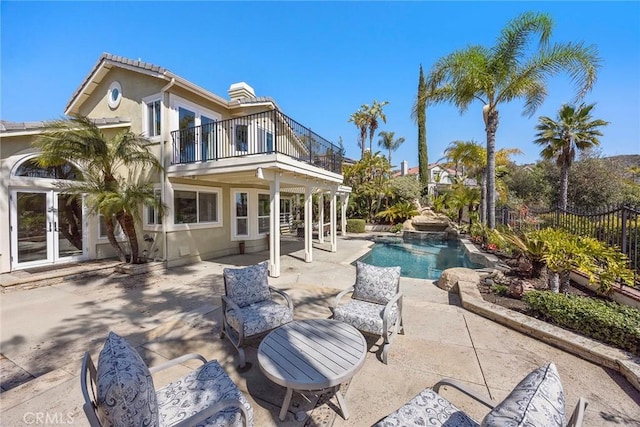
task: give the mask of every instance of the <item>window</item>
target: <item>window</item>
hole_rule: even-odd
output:
[[[236,151],[248,151],[248,125],[241,124],[235,126],[235,147]]]
[[[270,229],[270,221],[269,223],[270,215],[270,195],[266,194],[258,194],[258,233],[261,234],[268,233]]]
[[[280,202],[280,223],[283,224],[291,224],[292,222],[291,205],[291,199],[281,199]]]
[[[236,235],[241,236],[249,236],[248,223],[248,193],[244,192],[237,192],[236,195],[236,210],[235,214],[236,220]]]
[[[147,136],[150,137],[161,136],[161,104],[160,100],[154,100],[146,103],[147,115]]]
[[[201,127],[201,139],[202,155],[201,160],[205,161],[217,158],[216,157],[216,133],[215,120],[205,116],[201,115],[200,119]]]
[[[114,109],[118,107],[122,98],[122,89],[120,83],[115,81],[109,85],[107,96],[108,104],[111,109]]]
[[[174,193],[174,224],[219,223],[218,201],[219,192],[175,190]]]
[[[260,153],[268,153],[273,152],[273,133],[263,128],[258,128],[258,149]]]
[[[106,239],[107,237],[106,218],[103,214],[99,214],[99,235],[98,237],[102,239]],[[112,222],[114,226],[114,236],[117,238],[124,238],[124,233],[120,225],[113,216],[112,218]]]
[[[157,209],[153,206],[146,206],[146,225],[162,225],[162,215],[160,215]],[[154,196],[157,201],[160,202],[161,196],[161,191],[158,189],[154,189]]]

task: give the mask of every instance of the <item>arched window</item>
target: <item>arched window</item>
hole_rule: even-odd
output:
[[[83,176],[79,169],[70,163],[66,162],[61,165],[57,166],[44,167],[40,166],[34,157],[23,162],[16,170],[14,176],[24,177],[39,178],[83,181]]]

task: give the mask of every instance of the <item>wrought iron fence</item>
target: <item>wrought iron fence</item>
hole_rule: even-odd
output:
[[[231,119],[213,122],[199,126],[185,128],[171,132],[173,147],[172,164],[180,164],[213,161],[220,159],[260,154],[280,153],[335,173],[341,173],[343,153],[339,147],[279,111],[275,110]]]
[[[630,261],[630,267],[640,273],[640,233],[639,229],[640,221],[640,206],[623,205],[593,209],[576,208],[545,210],[514,209],[509,207],[501,207],[496,210],[496,221],[500,224],[507,225],[516,230],[528,231],[548,227],[562,228],[574,234],[590,236],[610,245],[618,247],[622,253],[626,254]]]

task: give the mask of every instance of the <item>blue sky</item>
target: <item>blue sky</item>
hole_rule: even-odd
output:
[[[347,119],[361,104],[387,100],[387,122],[379,127],[407,140],[392,156],[394,165],[406,159],[412,167],[417,165],[417,125],[409,118],[416,92],[419,64],[427,71],[438,58],[473,44],[492,46],[507,21],[524,11],[549,12],[555,20],[554,41],[580,41],[597,46],[603,61],[596,86],[584,101],[597,103],[594,116],[611,122],[600,141],[603,155],[640,154],[640,2],[253,2],[0,2],[1,23],[1,69],[0,118],[14,122],[60,118],[67,101],[104,51],[157,64],[225,98],[230,84],[243,80],[251,85],[259,96],[273,96],[285,113],[333,142],[342,137],[349,157],[360,158],[356,142],[358,131]],[[540,148],[532,143],[538,115],[554,116],[562,104],[572,100],[574,87],[565,74],[549,81],[549,97],[532,118],[522,116],[522,101],[502,105],[496,147],[519,147],[525,154],[513,158],[518,164],[537,161]],[[427,112],[429,161],[437,160],[452,140],[473,140],[486,143],[479,102],[462,115],[450,104],[430,106]]]

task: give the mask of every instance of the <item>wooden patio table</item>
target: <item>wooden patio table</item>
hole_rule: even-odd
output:
[[[357,329],[345,323],[328,319],[294,321],[278,328],[268,334],[258,347],[258,363],[263,373],[272,381],[287,388],[284,400],[279,415],[279,420],[284,421],[294,391],[318,391],[332,389],[336,395],[341,413],[344,419],[348,419],[349,415],[344,398],[339,390],[340,385],[354,376],[364,366],[367,350],[365,338]]]

